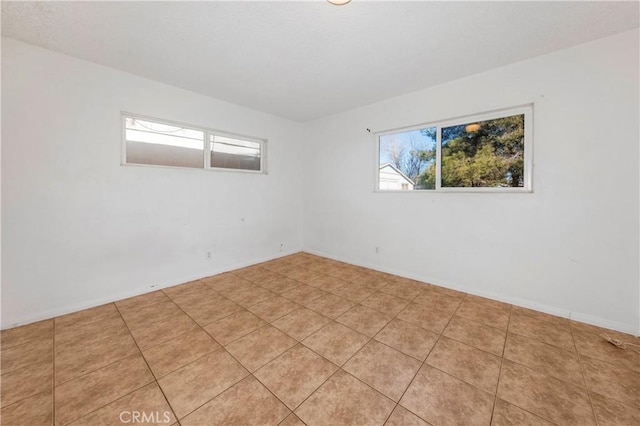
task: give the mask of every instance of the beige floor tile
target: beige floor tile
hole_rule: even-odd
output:
[[[363,346],[368,342],[368,337],[340,324],[334,322],[327,325],[305,339],[302,343],[306,346],[335,364],[341,366]]]
[[[479,349],[493,354],[498,356],[502,356],[504,348],[506,336],[506,331],[502,330],[456,316],[454,316],[449,323],[443,333],[443,335]]]
[[[181,292],[178,294],[171,296],[170,300],[172,300],[177,305],[182,308],[193,305],[204,304],[212,304],[227,299],[220,293],[215,291],[205,284],[198,282],[197,285],[192,284],[191,290]]]
[[[330,292],[347,284],[347,282],[339,279],[339,278],[328,275],[321,275],[313,280],[307,282],[307,285],[315,287],[322,290],[326,292]]]
[[[51,338],[53,337],[53,320],[46,320],[30,324],[1,331],[0,338],[2,349],[10,348],[33,340]]]
[[[221,393],[225,390],[241,380],[249,374],[234,358],[222,349],[211,353],[161,378],[158,382],[177,417],[180,419]]]
[[[262,287],[250,284],[242,287],[235,291],[226,294],[227,297],[236,303],[246,308],[255,305],[268,299],[273,298],[276,294]]]
[[[418,295],[422,292],[422,287],[418,284],[412,280],[407,279],[398,277],[401,281],[397,280],[384,287],[380,289],[380,291],[411,301]]]
[[[289,415],[290,411],[253,377],[247,377],[185,418],[181,422],[182,426],[221,425],[277,425]]]
[[[294,346],[297,342],[293,339],[272,326],[268,325],[245,336],[226,346],[226,348],[244,367],[253,372],[290,348]]]
[[[616,400],[609,397],[591,392],[591,398],[598,422],[599,426],[640,425],[640,409],[627,406]]]
[[[165,398],[157,384],[154,382],[135,391],[71,423],[72,426],[91,426],[125,424],[173,424],[177,420]]]
[[[265,278],[268,274],[272,274],[272,272],[265,269],[258,265],[253,265],[251,266],[232,271],[234,275],[245,280],[252,281],[259,281]]]
[[[267,324],[266,322],[250,312],[245,310],[241,310],[231,315],[210,324],[204,327],[205,331],[211,335],[221,345],[225,346]]]
[[[272,322],[293,311],[301,306],[287,298],[279,296],[275,296],[248,308],[248,310],[252,312],[267,322]]]
[[[362,305],[369,307],[385,314],[394,316],[407,306],[409,302],[407,300],[382,292],[376,292],[361,302]]]
[[[327,271],[328,274],[352,284],[358,278],[359,274],[358,270],[354,266],[342,263],[333,267]]]
[[[83,324],[79,323],[73,326],[64,328],[64,331],[60,332],[56,329],[55,338],[55,344],[57,348],[65,347],[66,348],[72,346],[76,348],[93,344],[101,340],[113,338],[124,332],[128,332],[127,327],[122,317],[118,314],[117,316],[113,316],[100,321]]]
[[[367,271],[358,279],[358,283],[359,283],[376,291],[378,291],[387,286],[392,282],[387,278],[387,274],[382,273],[377,271]]]
[[[344,286],[331,291],[331,293],[336,295],[347,299],[354,303],[359,303],[373,294],[376,291],[364,285],[349,283]]]
[[[0,355],[1,365],[1,375],[33,364],[43,364],[52,365],[53,361],[53,339],[49,338],[33,340],[19,345],[7,348],[3,347]]]
[[[14,403],[34,395],[51,390],[53,385],[53,364],[40,363],[9,372],[1,376],[0,397],[0,401],[3,407]]]
[[[612,365],[602,361],[586,357],[581,357],[585,377],[589,390],[609,397],[619,401],[626,405],[640,409],[640,374],[626,369],[622,367]]]
[[[558,424],[570,424],[591,425],[595,424],[593,412],[586,390],[581,387],[565,382],[504,359],[498,389],[498,397],[541,417]]]
[[[283,421],[278,425],[280,426],[305,426],[305,425],[296,415],[292,413]]]
[[[306,307],[329,318],[334,319],[354,306],[354,303],[344,298],[332,294],[328,294],[305,304]]]
[[[465,298],[456,311],[456,316],[462,317],[486,325],[504,330],[506,330],[509,323],[510,310],[508,307],[500,306],[495,306],[484,304],[472,299],[466,300]]]
[[[580,355],[601,360],[611,364],[626,368],[634,371],[640,374],[640,353],[630,349],[624,350],[613,345],[600,336],[591,333],[574,330],[573,335],[577,351]],[[629,342],[628,338],[626,341]]]
[[[300,286],[301,283],[287,277],[277,274],[277,278],[275,278],[260,282],[258,285],[280,295],[295,288]]]
[[[166,300],[154,304],[145,306],[141,308],[131,307],[119,309],[120,313],[128,326],[131,330],[138,328],[144,327],[172,316],[182,313],[181,309],[174,303],[170,300]]]
[[[420,367],[422,363],[411,357],[374,340],[371,340],[342,367],[346,371],[391,399],[397,402],[404,392]]]
[[[99,369],[120,360],[140,353],[131,335],[128,330],[124,329],[116,335],[81,347],[75,346],[58,346],[56,343],[55,354],[55,378],[56,386],[88,373]]]
[[[336,321],[353,329],[367,336],[372,337],[375,335],[390,322],[393,317],[391,315],[385,314],[366,306],[361,305],[357,305],[352,308],[340,316],[336,318]]]
[[[282,275],[268,270],[263,268],[262,272],[254,276],[250,281],[255,284],[267,289],[271,290],[272,286],[283,278],[287,278]]]
[[[285,333],[299,341],[301,341],[331,321],[330,319],[316,312],[306,308],[301,308],[273,322],[272,325],[285,332]]]
[[[412,302],[423,305],[429,308],[434,309],[452,314],[456,311],[462,300],[462,297],[452,297],[435,290],[423,290]]]
[[[217,292],[224,294],[233,291],[237,288],[250,283],[249,281],[240,278],[231,272],[230,272],[220,274],[204,278],[200,280],[203,283],[209,288]]]
[[[52,389],[46,391],[21,400],[11,405],[2,408],[0,420],[1,424],[7,426],[21,425],[38,426],[53,425],[53,398]]]
[[[438,339],[438,335],[434,333],[409,323],[400,320],[394,319],[383,329],[375,336],[375,339],[419,360],[424,361]]]
[[[540,342],[515,334],[509,333],[507,340],[504,357],[510,360],[559,379],[568,382],[584,387],[585,385],[583,374],[577,354],[545,343]]]
[[[284,353],[254,373],[255,377],[291,409],[295,409],[328,378],[337,370],[336,366],[302,345],[298,344]]]
[[[528,316],[539,320],[548,322],[556,325],[563,326],[570,325],[570,321],[569,319],[529,309],[513,305],[512,309],[512,313]]]
[[[485,391],[495,394],[501,365],[501,358],[451,339],[445,337],[441,337],[427,358],[426,363]]]
[[[196,281],[192,281],[178,285],[165,288],[162,290],[168,297],[172,299],[181,297],[186,295],[190,293],[200,291],[206,288],[205,283],[199,280],[194,280]]]
[[[393,412],[385,424],[385,426],[430,426],[426,422],[417,416],[401,406],[397,405]]]
[[[522,314],[517,312],[512,314],[509,324],[509,332],[521,335],[534,340],[542,342],[571,351],[575,351],[575,347],[570,328],[568,324],[559,324],[553,323]]]
[[[311,286],[305,285],[301,285],[293,289],[283,293],[281,295],[299,304],[304,305],[327,294],[327,293],[317,288]]]
[[[402,311],[397,316],[397,318],[413,324],[436,333],[441,333],[447,325],[452,315],[448,313],[434,309],[412,302]]]
[[[492,419],[491,426],[511,426],[515,425],[524,426],[551,426],[554,424],[547,421],[514,405],[502,400],[498,398],[495,405]]]
[[[116,308],[115,304],[111,303],[93,308],[87,309],[69,314],[54,318],[55,328],[55,334],[62,333],[72,330],[76,327],[83,327],[90,323],[97,323],[115,317],[120,317],[120,314]]]
[[[187,314],[178,314],[154,323],[146,327],[135,329],[130,332],[141,350],[144,351],[183,334],[199,329],[199,327]]]
[[[243,307],[228,299],[223,297],[215,300],[203,300],[182,306],[182,308],[186,314],[190,316],[196,323],[203,327],[213,322],[228,316],[232,314],[243,310]]]
[[[295,280],[307,285],[311,282],[323,276],[321,273],[314,270],[302,267],[294,267],[292,270],[285,274],[288,277]]]
[[[382,425],[393,409],[395,404],[390,400],[345,372],[339,370],[294,412],[306,424],[310,426],[321,425],[333,426],[346,425]]]
[[[457,290],[423,282],[418,282],[422,285],[426,286],[427,290],[431,290],[436,291],[450,297],[462,299],[471,295]],[[495,302],[499,304],[504,305],[506,304],[499,302]],[[484,299],[487,300],[489,299]]]
[[[114,401],[152,382],[153,377],[142,357],[143,356],[135,355],[85,375],[56,387],[55,392],[55,424],[66,424],[82,417],[101,407]]]
[[[430,423],[440,425],[487,425],[490,421],[494,401],[494,397],[488,393],[483,391],[427,365],[423,365],[401,400],[400,404]]]
[[[143,355],[156,378],[159,378],[203,356],[222,347],[210,337],[207,333],[200,329],[198,329],[165,342],[150,349],[143,352]]]
[[[146,307],[159,302],[163,302],[168,300],[168,296],[162,291],[156,291],[115,302],[117,309],[133,309]]]

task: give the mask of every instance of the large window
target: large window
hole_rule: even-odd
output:
[[[382,191],[476,191],[480,192],[531,191],[532,151],[532,105],[489,113],[380,133],[377,134],[378,162],[376,189]]]
[[[261,172],[266,172],[265,163],[265,156],[266,140],[246,137],[193,126],[179,124],[153,118],[149,118],[123,112],[124,138],[124,164],[130,164],[181,167],[207,169],[219,169]]]

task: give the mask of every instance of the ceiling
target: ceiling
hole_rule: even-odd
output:
[[[322,0],[291,2],[2,2],[2,35],[224,100],[298,121],[305,121],[332,114],[606,36],[639,27],[639,2],[383,2],[356,0],[345,6],[333,6]]]

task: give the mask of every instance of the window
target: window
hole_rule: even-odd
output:
[[[430,125],[377,133],[378,167],[376,189],[382,191],[432,191],[449,192],[462,191],[485,192],[531,192],[532,144],[532,106],[521,107],[457,119],[438,122]]]
[[[261,172],[265,173],[265,156],[266,140],[246,137],[193,126],[178,124],[156,119],[139,116],[123,112],[124,132],[124,164],[131,164],[179,167],[206,169],[219,169]]]
[[[214,135],[210,135],[210,147],[211,157],[210,161],[211,167],[230,168],[228,169],[260,170],[260,154],[261,150],[260,143],[234,138]]]

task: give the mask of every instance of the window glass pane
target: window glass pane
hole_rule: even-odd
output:
[[[379,190],[416,190],[435,189],[436,153],[436,127],[408,131],[392,134],[383,135],[379,137]]]
[[[222,136],[212,135],[210,138],[211,160],[211,167],[261,171],[261,144],[258,142],[244,140]]]
[[[441,187],[524,187],[524,114],[505,117],[442,128],[442,146]]]
[[[161,165],[168,166],[200,168],[204,168],[204,132],[197,130],[139,119],[131,117],[125,117],[126,163]]]

